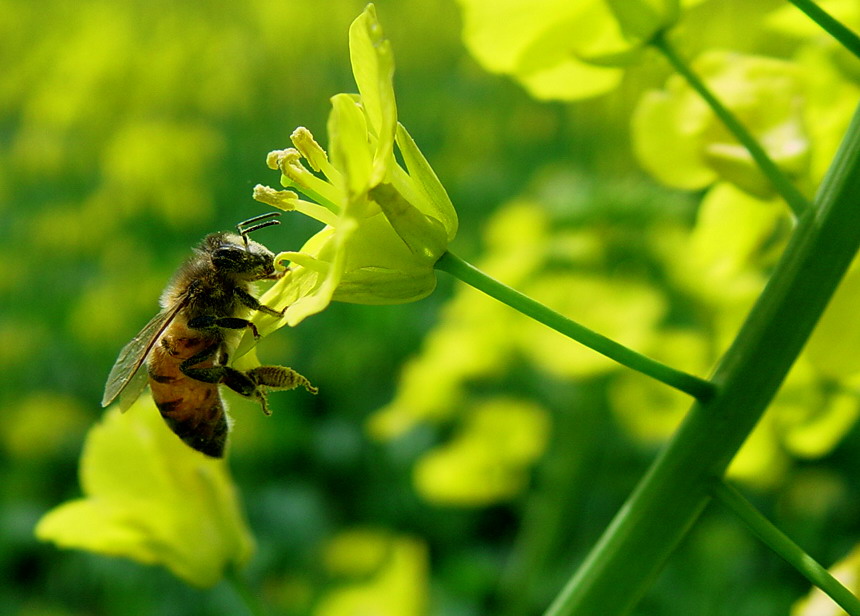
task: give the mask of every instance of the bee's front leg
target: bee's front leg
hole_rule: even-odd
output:
[[[235,317],[219,317],[208,315],[203,315],[191,319],[188,323],[188,327],[195,329],[203,329],[215,327],[219,328],[240,330],[241,329],[250,328],[253,334],[255,339],[259,339],[260,335],[254,323],[246,319]]]
[[[259,311],[272,316],[279,317],[283,317],[286,308],[279,311],[264,305],[251,295],[243,290],[237,288],[234,292],[236,296],[244,305],[253,310]]]

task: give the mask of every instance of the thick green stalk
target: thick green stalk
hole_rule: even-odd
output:
[[[720,477],[765,410],[800,351],[860,245],[860,112],[856,114],[816,199],[816,209],[810,209],[800,218],[795,232],[769,282],[735,340],[716,369],[712,380],[719,389],[712,399],[695,403],[679,429],[663,450],[586,559],[546,612],[547,616],[617,616],[627,613],[639,600],[709,500],[712,481]]]
[[[662,53],[674,68],[705,101],[720,120],[746,149],[764,175],[769,179],[774,188],[787,203],[797,218],[810,208],[808,200],[800,191],[785,175],[773,161],[764,149],[730,110],[724,106],[721,102],[685,61],[680,57],[672,46],[665,38],[665,34],[661,33],[652,41],[652,45]]]
[[[855,33],[833,17],[814,2],[810,0],[790,0],[795,6],[803,12],[820,26],[856,56],[860,58],[860,37]]]
[[[860,600],[855,596],[823,567],[787,536],[778,529],[757,510],[734,488],[722,481],[715,485],[713,492],[715,498],[735,513],[764,543],[796,569],[812,583],[821,589],[851,616],[860,616]]]
[[[540,303],[492,278],[450,252],[446,252],[436,263],[436,268],[445,271],[490,296],[584,345],[616,361],[701,400],[710,399],[714,390],[713,385],[707,381],[675,369],[638,353],[552,310]]]

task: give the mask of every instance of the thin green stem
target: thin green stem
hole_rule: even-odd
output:
[[[727,467],[768,406],[807,339],[860,246],[860,210],[856,207],[860,190],[860,112],[858,108],[842,144],[818,192],[815,206],[800,218],[792,238],[759,299],[711,379],[719,387],[713,399],[695,403],[668,444],[663,449],[593,549],[547,611],[545,616],[618,616],[627,613],[637,603],[710,500],[713,480],[723,476]]]
[[[747,150],[762,172],[770,181],[775,189],[783,198],[798,218],[810,208],[810,203],[802,193],[783,173],[759,143],[730,110],[723,105],[715,95],[684,60],[680,57],[664,35],[660,34],[652,41],[652,45],[661,52],[675,69],[685,78],[688,83],[705,101],[716,115]]]
[[[796,569],[813,584],[821,589],[851,616],[860,616],[860,600],[855,596],[823,567],[766,518],[740,493],[731,486],[720,480],[713,488],[714,497],[738,516],[759,539]]]
[[[446,272],[520,312],[623,365],[638,371],[690,395],[699,400],[707,400],[715,394],[715,388],[712,383],[670,367],[630,349],[556,312],[536,301],[489,276],[450,252],[446,252],[436,263],[436,268]]]
[[[251,616],[266,616],[267,612],[262,602],[256,593],[250,587],[247,581],[243,575],[233,567],[229,567],[226,572],[225,578],[242,601]]]
[[[857,57],[860,57],[860,37],[855,33],[833,17],[814,2],[810,0],[788,0],[791,2],[832,36]]]

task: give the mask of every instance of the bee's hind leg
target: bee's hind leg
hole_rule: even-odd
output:
[[[303,386],[309,393],[318,394],[318,389],[312,385],[308,379],[291,368],[282,366],[259,366],[244,372],[224,365],[196,368],[194,366],[213,357],[219,350],[221,345],[214,344],[180,363],[180,369],[186,376],[202,382],[223,384],[244,397],[259,401],[266,416],[272,414],[267,404],[267,391],[272,390],[288,390]],[[226,356],[220,359],[226,362]],[[232,319],[238,321],[243,319]]]
[[[206,383],[223,383],[241,395],[248,397],[252,397],[257,387],[257,383],[240,371],[225,365],[218,365],[196,368],[194,366],[211,358],[218,353],[221,345],[214,344],[182,362],[179,367],[182,373],[191,378]]]
[[[275,390],[290,390],[301,386],[305,388],[310,394],[318,394],[318,388],[314,387],[307,378],[289,367],[279,366],[259,366],[244,373],[259,386],[263,386]]]
[[[290,368],[281,366],[259,366],[248,371],[243,372],[228,366],[215,366],[203,368],[193,368],[184,365],[192,360],[203,361],[195,357],[179,366],[183,373],[190,377],[203,382],[223,384],[244,397],[256,400],[260,403],[263,411],[267,415],[272,415],[267,403],[267,394],[269,390],[289,390],[301,386],[314,395],[319,390],[311,384],[308,379]]]
[[[309,393],[318,394],[318,389],[311,384],[307,378],[290,368],[282,366],[259,366],[244,373],[231,369],[233,373],[238,373],[221,382],[242,395],[257,400],[261,404],[263,412],[267,415],[272,414],[267,404],[267,391],[272,390],[288,390],[303,386]],[[248,381],[253,384],[249,394],[247,386]]]

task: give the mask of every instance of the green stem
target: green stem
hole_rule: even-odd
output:
[[[711,482],[721,476],[769,404],[803,346],[860,246],[860,210],[856,207],[860,188],[860,113],[859,109],[818,193],[816,207],[807,211],[799,220],[793,236],[765,288],[729,350],[725,354],[711,380],[719,387],[713,399],[695,403],[678,430],[662,451],[585,560],[546,612],[547,616],[616,616],[627,613],[638,601],[711,498]]]
[[[636,352],[554,311],[542,304],[492,278],[450,252],[446,252],[436,263],[436,268],[446,272],[505,304],[545,325],[625,366],[629,367],[690,395],[699,400],[707,400],[713,396],[715,389],[712,383],[670,367]]]
[[[233,567],[229,567],[225,574],[225,578],[242,601],[251,616],[266,616],[267,612],[262,602],[256,593],[250,587],[247,581],[243,575]]]
[[[733,487],[721,481],[714,486],[713,494],[720,502],[734,512],[763,542],[802,574],[813,584],[821,589],[851,616],[860,616],[860,600],[856,597],[824,568],[768,520]]]
[[[790,0],[794,5],[814,21],[857,57],[860,57],[860,37],[855,33],[833,17],[814,2],[810,0]]]
[[[810,208],[809,201],[800,191],[783,173],[759,143],[730,110],[724,106],[714,94],[685,61],[679,56],[662,33],[652,41],[652,45],[662,53],[679,74],[683,76],[691,87],[705,100],[715,114],[747,150],[760,169],[770,181],[775,189],[783,198],[798,218]]]

